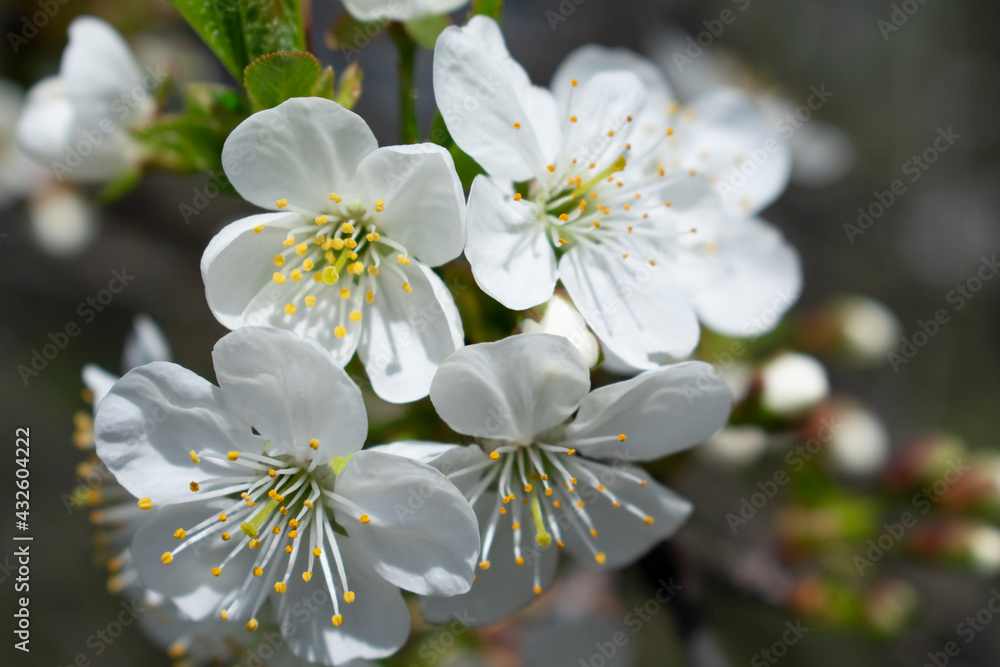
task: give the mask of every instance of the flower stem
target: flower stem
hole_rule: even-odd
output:
[[[407,32],[405,26],[399,23],[394,22],[389,25],[388,32],[396,46],[399,56],[397,67],[399,76],[399,90],[400,128],[401,138],[404,143],[417,143],[419,139],[419,126],[416,107],[416,91],[414,87],[414,70],[417,44]]]

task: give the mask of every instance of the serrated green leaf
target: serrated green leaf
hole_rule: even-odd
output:
[[[328,78],[332,95],[332,70],[325,76],[319,62],[311,53],[283,51],[262,56],[247,66],[244,76],[244,85],[251,98],[263,109],[272,108],[291,98],[312,96],[315,91],[322,88],[324,78]]]
[[[303,50],[307,47],[300,0],[170,0],[173,4],[236,79],[241,81],[244,68],[259,56],[282,50]]]
[[[413,39],[418,44],[426,49],[433,50],[437,39],[441,32],[451,24],[450,19],[444,15],[431,15],[405,22],[405,27],[407,32]]]

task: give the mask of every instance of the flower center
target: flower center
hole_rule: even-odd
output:
[[[214,512],[194,526],[177,528],[172,535],[180,542],[176,548],[161,555],[161,562],[169,565],[178,554],[205,540],[219,540],[232,544],[231,551],[210,571],[217,577],[245,550],[254,551],[253,564],[239,589],[222,600],[219,611],[221,618],[250,617],[245,629],[252,632],[258,625],[255,616],[267,595],[268,587],[253,588],[254,578],[265,576],[274,579],[273,590],[280,594],[285,592],[300,549],[308,549],[306,569],[301,573],[303,581],[310,582],[317,560],[336,611],[331,621],[338,627],[345,621],[339,606],[338,583],[345,603],[354,602],[355,594],[349,589],[347,575],[336,540],[345,533],[332,517],[334,508],[366,525],[372,520],[352,502],[332,490],[334,479],[343,467],[337,459],[328,466],[318,464],[318,459],[304,463],[289,457],[233,451],[223,455],[212,451],[199,453],[192,450],[189,455],[196,464],[206,459],[227,460],[239,475],[207,478],[190,482],[190,489],[204,499],[231,497],[234,503],[218,514]],[[328,549],[336,568],[336,578],[324,551]],[[138,505],[145,510],[151,507],[150,499],[141,499]],[[319,442],[311,439],[309,446],[317,450]]]
[[[474,508],[488,490],[496,490],[496,500],[483,535],[479,568],[486,570],[490,567],[489,555],[499,526],[509,513],[514,534],[512,555],[517,566],[525,565],[525,551],[522,547],[522,514],[530,514],[537,550],[529,548],[528,556],[534,564],[534,593],[542,594],[540,551],[549,547],[554,539],[558,549],[565,547],[562,537],[565,530],[575,530],[598,564],[606,562],[606,555],[597,545],[599,533],[587,509],[587,503],[603,496],[615,509],[622,508],[649,526],[654,522],[653,517],[634,504],[618,497],[606,486],[619,477],[645,488],[646,481],[628,472],[580,456],[574,448],[540,442],[526,444],[503,442],[490,451],[488,460],[449,474],[449,479],[476,472],[481,474],[480,480],[467,494],[467,498]],[[616,437],[620,443],[626,439],[625,433]],[[593,443],[602,442],[610,438],[596,438]]]
[[[328,211],[318,214],[295,207],[284,198],[276,202],[277,208],[296,212],[313,221],[290,231],[282,243],[283,247],[273,258],[275,269],[272,278],[277,285],[289,285],[294,291],[284,307],[286,316],[294,316],[303,302],[307,308],[313,308],[319,299],[338,299],[344,302],[334,334],[341,339],[347,335],[347,326],[361,323],[364,303],[372,304],[378,294],[380,273],[389,273],[399,280],[399,288],[409,294],[413,289],[401,268],[410,265],[409,253],[404,246],[388,238],[375,222],[374,215],[382,212],[387,203],[381,198],[375,202],[372,215],[359,201],[347,206],[339,194],[330,193],[331,206]],[[259,234],[266,226],[260,225],[253,230]]]

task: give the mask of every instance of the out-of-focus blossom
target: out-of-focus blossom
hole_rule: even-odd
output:
[[[770,441],[768,434],[761,427],[753,425],[727,427],[709,439],[699,450],[701,456],[713,462],[728,465],[739,467],[747,466],[757,461],[766,450]]]
[[[557,294],[544,307],[544,311],[540,320],[525,319],[520,324],[520,328],[523,333],[541,333],[557,335],[567,338],[574,345],[584,358],[586,364],[591,368],[598,364],[600,353],[600,348],[597,340],[587,327],[586,322],[569,300]]]
[[[30,196],[28,210],[31,222],[31,233],[38,246],[47,254],[55,258],[74,256],[91,244],[97,235],[99,226],[97,210],[88,198],[71,185],[59,183],[53,179],[47,179],[36,187]]]
[[[890,436],[884,423],[873,411],[855,401],[835,398],[819,409],[811,417],[811,422],[826,423],[829,432],[826,447],[830,463],[836,471],[849,476],[866,477],[881,472],[889,459],[890,451]]]
[[[894,313],[882,302],[863,295],[852,294],[838,297],[800,316],[796,332],[796,340],[804,350],[815,354],[831,356],[857,367],[870,367],[886,364],[887,355],[897,348],[902,329]]]
[[[830,388],[826,368],[812,356],[795,352],[787,352],[779,355],[767,363],[760,371],[760,381],[762,386],[761,397],[761,405],[770,412],[783,417],[792,417],[803,413],[827,397]]]

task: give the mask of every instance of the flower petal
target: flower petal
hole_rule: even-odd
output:
[[[477,283],[482,290],[511,310],[524,310],[535,306],[551,298],[557,280],[555,254],[546,235],[545,225],[538,218],[538,206],[527,201],[513,202],[511,191],[504,192],[495,181],[485,176],[476,176],[470,192],[468,240],[465,251]]]
[[[559,265],[560,278],[577,308],[599,339],[627,364],[639,368],[648,363],[649,358],[659,354],[682,358],[690,354],[697,344],[700,332],[694,310],[684,294],[673,282],[662,265],[648,267],[637,262],[621,261],[583,246],[576,246],[561,258]]]
[[[119,376],[112,374],[96,364],[88,363],[82,368],[82,381],[85,386],[91,393],[93,397],[91,402],[95,410],[114,384],[120,379]]]
[[[191,501],[190,481],[204,478],[206,471],[227,469],[211,460],[196,465],[189,456],[190,451],[211,450],[222,453],[230,451],[262,451],[264,442],[253,437],[249,426],[230,410],[223,391],[190,371],[169,362],[155,362],[132,370],[114,385],[99,405],[94,424],[97,454],[123,487],[138,498],[149,498],[156,505]]]
[[[413,19],[432,15],[449,13],[468,3],[469,0],[407,0],[403,2],[396,0],[344,0],[343,4],[345,9],[357,20],[367,22],[382,20],[387,20],[403,22]]]
[[[366,309],[358,352],[374,390],[384,400],[395,403],[411,402],[427,396],[433,375],[446,357],[464,344],[464,336],[460,317],[452,295],[442,280],[429,267],[413,260],[409,266],[400,267],[411,289],[408,294],[399,284],[391,284],[388,270],[378,284],[379,290],[372,304]]]
[[[432,403],[443,420],[455,431],[477,437],[495,438],[527,443],[532,441],[536,435],[563,422],[577,409],[590,387],[589,369],[577,349],[566,338],[544,334],[521,334],[498,341],[465,347],[446,359],[435,376],[430,391]]]
[[[172,357],[170,346],[166,336],[154,320],[147,315],[141,314],[134,319],[133,328],[126,340],[123,352],[122,367],[126,371],[138,366],[155,361],[170,361]]]
[[[711,279],[701,283],[701,288],[690,295],[701,321],[716,332],[733,337],[759,336],[773,329],[780,321],[783,314],[798,300],[802,286],[802,271],[798,254],[777,229],[765,221],[757,219],[731,219],[720,229],[714,252],[704,255],[703,259],[711,273]]]
[[[349,535],[365,553],[368,560],[379,574],[393,584],[416,593],[432,595],[454,595],[468,591],[472,584],[473,572],[479,550],[479,534],[475,515],[468,503],[455,486],[440,472],[429,466],[410,459],[367,449],[352,456],[337,477],[334,491],[351,501],[370,517],[370,523],[360,524],[356,516],[335,511],[338,522],[347,528]]]
[[[469,474],[453,475],[488,460],[486,455],[478,445],[459,445],[417,441],[402,441],[394,443],[372,447],[367,451],[375,451],[400,456],[426,464],[445,474],[460,491],[467,494],[478,482],[481,477],[471,470]]]
[[[540,585],[544,591],[550,588],[555,577],[559,551],[554,545],[542,551],[533,543],[533,533],[527,530],[521,531],[522,547],[525,563],[518,567],[513,556],[513,532],[508,524],[498,529],[491,548],[491,567],[486,570],[478,569],[475,582],[468,593],[451,597],[420,597],[422,613],[429,622],[439,624],[454,620],[468,627],[481,627],[508,617],[538,597],[534,592],[534,578],[535,558],[540,558]],[[485,530],[492,510],[496,504],[495,493],[486,493],[476,505],[481,530]]]
[[[686,362],[645,372],[631,379],[604,386],[594,390],[583,401],[576,419],[566,430],[566,443],[588,457],[601,458],[621,457],[627,460],[654,460],[674,453],[706,440],[724,426],[728,418],[732,400],[728,387],[716,374],[712,366],[701,362]]]
[[[291,649],[298,657],[311,663],[342,665],[359,658],[381,658],[393,654],[405,643],[410,631],[410,615],[400,590],[379,576],[372,568],[368,556],[353,540],[340,537],[337,542],[347,572],[348,584],[355,595],[355,601],[345,605],[339,577],[335,576],[335,593],[339,599],[339,609],[343,617],[343,626],[337,627],[330,622],[335,612],[328,588],[321,583],[322,573],[317,571],[309,584],[297,574],[306,570],[307,549],[301,549],[285,593],[277,597],[278,614],[283,634]]]
[[[634,562],[656,544],[675,533],[687,519],[692,510],[691,504],[654,480],[642,469],[616,463],[615,467],[597,464],[595,473],[600,481],[623,506],[615,509],[611,500],[602,494],[581,476],[576,496],[585,503],[585,509],[599,537],[592,539],[588,535],[586,539],[592,543],[593,549],[584,540],[581,531],[569,526],[562,530],[562,536],[568,550],[582,562],[595,563],[594,548],[605,555],[603,566],[609,569],[619,568]],[[625,503],[631,504],[653,519],[652,524],[626,510]],[[561,525],[578,519],[571,519],[572,509],[565,507],[559,521]],[[618,475],[619,470],[647,482],[642,487],[634,480]]]
[[[450,153],[440,146],[426,143],[414,145],[383,147],[368,155],[358,167],[357,183],[363,200],[368,206],[380,199],[385,201],[384,211],[375,213],[376,223],[390,239],[401,244],[417,259],[430,266],[438,266],[459,257],[465,244],[465,202],[464,193]]]
[[[244,324],[249,305],[270,282],[275,269],[271,261],[292,228],[302,225],[302,216],[294,213],[270,213],[250,216],[236,221],[226,226],[210,241],[201,259],[201,270],[209,306],[216,318],[229,329],[235,329]],[[262,225],[264,229],[258,233],[253,232]]]
[[[212,568],[218,566],[233,549],[233,545],[218,538],[207,538],[195,547],[187,548],[178,553],[170,564],[161,562],[161,555],[178,547],[180,542],[173,536],[178,528],[188,529],[214,514],[219,514],[232,504],[231,500],[219,498],[207,501],[171,506],[155,510],[150,518],[138,528],[130,548],[133,562],[142,584],[147,588],[171,599],[183,613],[195,620],[217,617],[225,598],[240,587],[249,575],[254,558],[254,553],[246,548],[225,566],[218,577],[212,576]]]
[[[223,167],[232,185],[244,199],[262,208],[275,209],[277,200],[287,199],[290,204],[317,213],[328,210],[330,204],[329,195],[335,192],[341,195],[347,204],[357,199],[355,174],[361,161],[377,147],[377,140],[361,117],[332,101],[316,97],[290,99],[275,107],[254,114],[240,124],[227,138],[222,153]]]
[[[541,172],[554,158],[560,142],[560,126],[554,100],[548,91],[533,86],[525,71],[509,54],[498,26],[493,19],[475,15],[465,27],[449,27],[439,35],[434,54],[433,74],[435,97],[449,131],[457,144],[491,175],[523,182]]]
[[[223,389],[242,401],[241,411],[247,424],[251,423],[270,443],[269,453],[290,454],[305,462],[317,457],[324,463],[334,456],[346,456],[360,450],[367,435],[367,418],[361,393],[343,369],[337,365],[327,352],[311,341],[302,339],[290,332],[266,328],[244,327],[223,337],[214,347],[213,356],[217,378]],[[319,441],[314,451],[309,444],[314,439]]]
[[[80,123],[86,127],[95,127],[104,120],[127,126],[143,113],[152,103],[150,92],[143,86],[143,73],[124,38],[106,21],[90,16],[81,16],[71,22],[68,29],[69,42],[62,56],[59,75],[65,81],[66,93]]]

